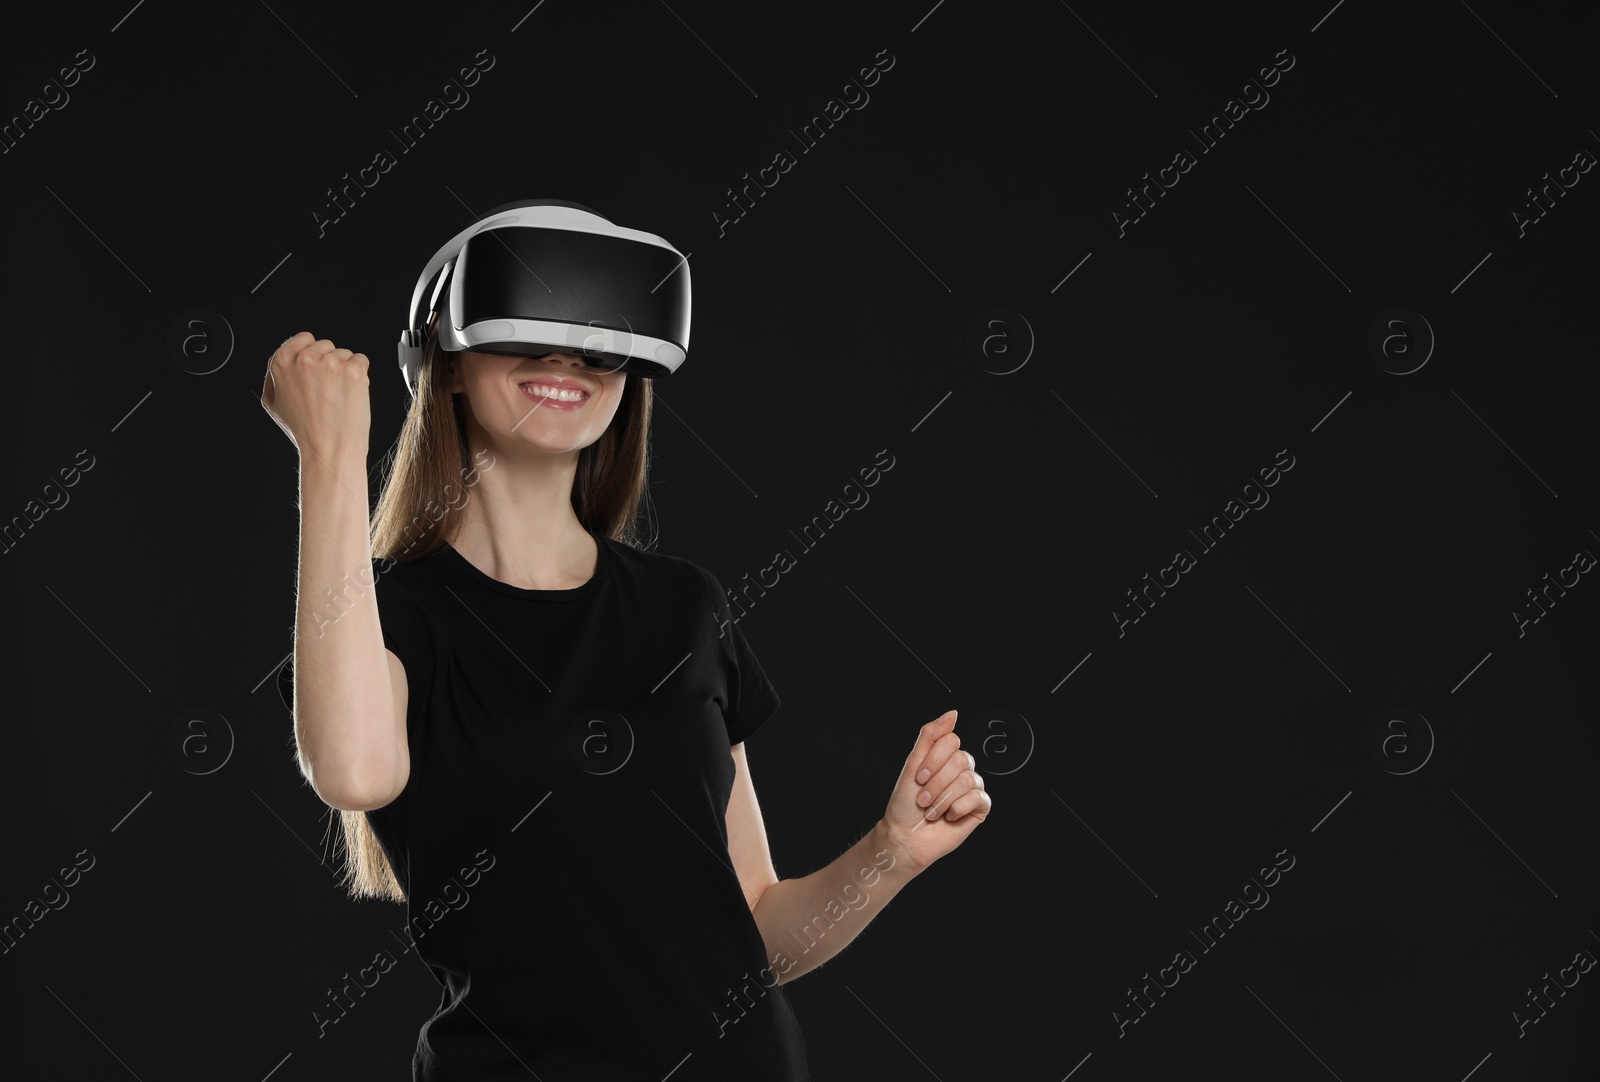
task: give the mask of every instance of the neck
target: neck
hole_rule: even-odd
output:
[[[571,498],[579,451],[552,454],[524,447],[492,448],[496,468],[481,473],[464,510],[461,526],[451,544],[472,563],[498,580],[533,589],[563,589],[589,578],[595,566],[596,546],[573,509]],[[471,441],[473,455],[477,453],[476,439]]]

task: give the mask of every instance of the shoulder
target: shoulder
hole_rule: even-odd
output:
[[[654,584],[665,585],[669,584],[693,591],[704,591],[707,595],[714,596],[722,592],[719,582],[709,570],[689,558],[652,549],[648,550],[616,540],[610,540],[611,549],[617,560],[631,570],[642,579]]]
[[[441,541],[432,548],[425,551],[414,549],[407,549],[397,553],[373,556],[371,561],[374,571],[402,573],[402,577],[411,577],[428,570],[438,565],[445,553],[447,546]]]
[[[439,577],[444,549],[442,545],[426,553],[407,552],[394,556],[374,556],[371,560],[370,577],[365,585],[373,585],[380,598],[403,595],[416,600],[430,595],[429,586]]]

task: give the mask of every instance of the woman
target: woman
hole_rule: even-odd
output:
[[[301,452],[301,531],[294,664],[279,680],[293,713],[300,769],[319,797],[342,815],[351,895],[405,902],[410,939],[360,972],[374,981],[413,946],[443,987],[441,1001],[417,1039],[413,1079],[557,1079],[808,1079],[803,1037],[779,985],[818,966],[847,945],[906,882],[966,839],[992,806],[972,756],[959,748],[954,709],[922,726],[879,823],[833,863],[803,878],[779,879],[772,863],[743,743],[780,705],[716,578],[691,561],[641,549],[634,518],[646,489],[652,380],[591,365],[576,352],[521,356],[441,349],[431,323],[416,392],[369,529],[366,478],[370,410],[367,357],[300,331],[272,354],[261,401]]]

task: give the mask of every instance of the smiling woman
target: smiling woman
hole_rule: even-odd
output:
[[[777,981],[730,1026],[718,1010],[739,975],[766,972],[825,913],[827,934],[777,970],[784,982],[822,964],[852,940],[910,878],[961,843],[988,812],[990,800],[953,730],[954,710],[922,726],[881,821],[829,865],[801,879],[780,879],[774,870],[744,744],[777,713],[781,701],[713,573],[688,559],[652,551],[636,527],[647,486],[653,383],[687,359],[687,263],[654,235],[622,230],[580,205],[534,201],[499,207],[473,229],[503,228],[524,258],[495,261],[493,240],[470,249],[471,228],[433,257],[418,283],[398,353],[412,400],[369,526],[363,482],[371,417],[365,358],[301,331],[274,353],[262,402],[301,451],[301,571],[293,667],[280,670],[279,687],[293,714],[300,771],[342,822],[351,894],[406,903],[443,896],[463,853],[492,852],[496,874],[475,885],[468,910],[431,928],[416,948],[443,988],[439,1006],[420,1031],[412,1065],[417,1082],[470,1077],[653,1078],[803,1082],[810,1077],[800,1024]],[[314,616],[321,588],[368,563],[393,565],[321,636]],[[419,511],[480,455],[493,462],[459,505],[448,505],[416,534]],[[879,860],[872,896],[846,895],[852,876]],[[527,273],[571,288],[525,289]]]
[[[330,801],[343,815],[353,894],[413,902],[441,894],[465,850],[494,852],[497,872],[474,890],[470,921],[440,922],[416,947],[445,990],[418,1041],[421,1079],[449,1067],[495,1069],[526,1064],[539,1073],[587,1077],[628,1066],[665,1075],[688,1051],[701,1069],[686,1076],[804,1079],[804,1040],[781,991],[725,1041],[706,1008],[722,998],[729,974],[761,968],[767,953],[729,852],[707,860],[701,841],[723,839],[737,769],[729,750],[770,719],[780,701],[742,631],[725,634],[715,618],[721,583],[692,562],[638,548],[632,522],[645,488],[651,381],[593,367],[578,353],[517,354],[439,349],[436,327],[427,342],[419,383],[374,520],[372,553],[397,556],[416,499],[473,454],[491,453],[497,468],[481,475],[468,500],[438,521],[432,543],[416,543],[373,590],[383,646],[396,666],[394,714],[406,766],[396,779]],[[618,1017],[613,993],[619,973],[641,989],[675,993],[638,1016]],[[674,884],[640,911],[638,884],[668,882]],[[615,722],[598,745],[589,738],[597,715]],[[607,1035],[624,1023],[633,1038],[624,1052]],[[353,613],[327,636],[361,624]],[[318,513],[308,490],[306,515]]]

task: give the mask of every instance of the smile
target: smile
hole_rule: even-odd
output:
[[[581,390],[564,389],[545,384],[529,383],[518,386],[525,396],[537,400],[542,407],[570,410],[579,409],[589,396]]]

